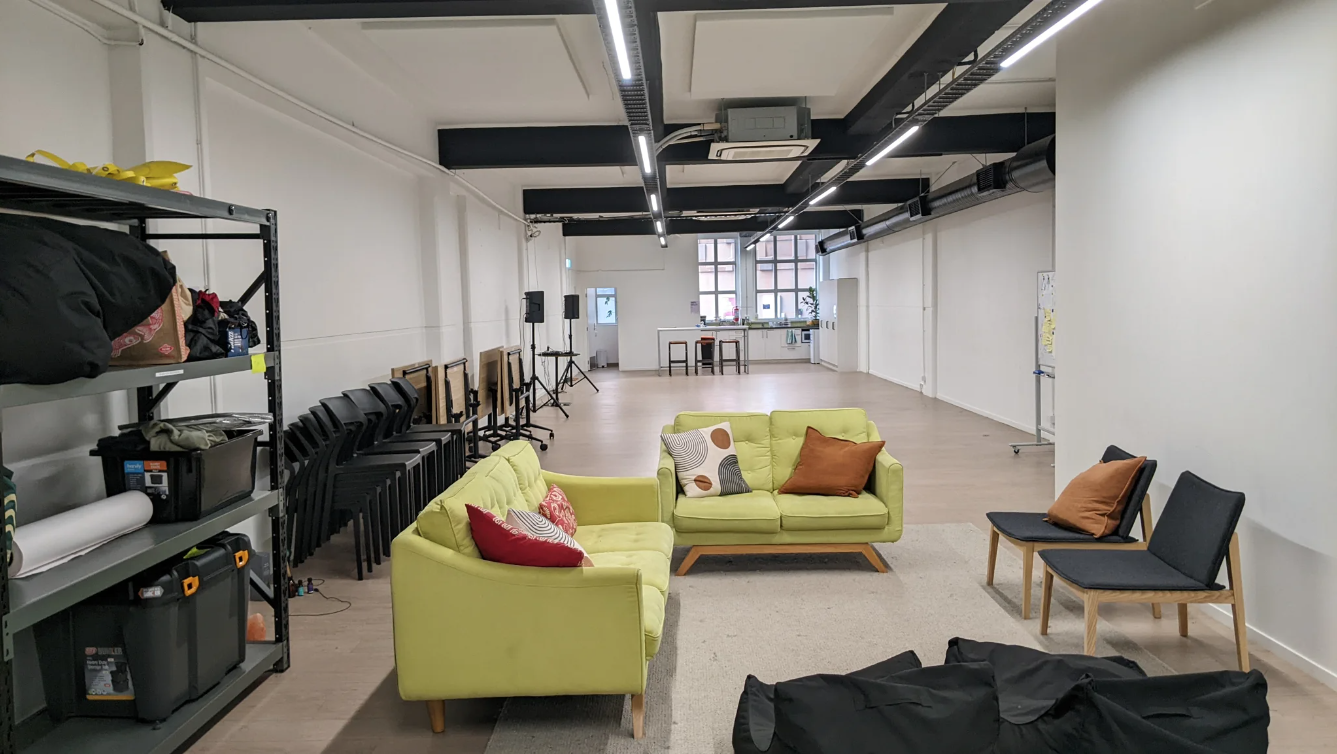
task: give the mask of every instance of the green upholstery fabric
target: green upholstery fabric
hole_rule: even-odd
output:
[[[752,490],[770,491],[774,489],[771,473],[771,436],[769,415],[762,413],[733,413],[685,412],[677,415],[672,429],[676,433],[707,427],[726,421],[730,423],[740,467],[745,480]]]
[[[670,557],[656,551],[631,551],[627,552],[605,552],[588,555],[596,567],[614,567],[621,566],[637,568],[641,571],[643,585],[653,587],[666,597],[669,585],[670,569]]]
[[[674,514],[674,528],[679,531],[690,532],[707,532],[716,531],[774,533],[780,530],[781,516],[770,491],[754,491],[744,494],[705,498],[689,498],[684,495],[678,496]]]
[[[757,493],[778,489],[792,474],[809,425],[829,436],[860,442],[881,440],[876,427],[861,408],[799,411],[779,411],[769,414],[692,412],[680,414],[663,432],[674,432],[730,421],[747,481],[756,491],[753,495],[694,499],[681,497],[672,460],[661,442],[657,474],[659,518],[673,527],[673,543],[677,545],[798,544],[896,542],[903,533],[904,468],[886,449],[878,454],[865,494],[857,498],[810,496],[765,496]],[[758,437],[759,416],[766,418],[767,438]],[[763,450],[775,457],[757,458]],[[765,487],[758,479],[767,478]]]
[[[578,525],[575,536],[576,541],[592,556],[597,553],[616,552],[649,551],[659,552],[666,557],[671,557],[673,545],[673,530],[667,525],[656,522],[628,522],[585,526]]]
[[[417,518],[417,525],[421,535],[434,543],[477,559],[480,555],[471,535],[466,503],[485,508],[504,518],[507,510],[514,505],[524,506],[516,475],[510,463],[504,458],[493,456],[480,461],[459,480],[430,503]]]
[[[868,419],[863,409],[820,409],[795,411],[774,411],[770,416],[773,490],[779,490],[792,475],[796,467],[807,429],[811,426],[826,436],[858,442],[868,442]]]
[[[549,486],[545,481],[536,452],[530,442],[509,442],[490,456],[499,457],[507,461],[515,473],[523,504],[513,504],[512,507],[517,507],[536,512],[546,495]]]
[[[647,660],[654,657],[661,643],[666,601],[665,595],[652,586],[643,586],[641,590],[642,597],[641,604],[643,620],[644,650]]]
[[[834,497],[811,495],[775,495],[775,502],[780,511],[782,529],[801,531],[808,530],[884,529],[889,521],[887,507],[874,495],[866,491],[856,498]]]
[[[657,485],[653,479],[600,479],[557,475],[576,492],[577,519],[601,523],[577,526],[576,538],[590,553],[591,567],[543,568],[508,565],[481,559],[470,534],[465,504],[475,504],[503,515],[511,506],[529,507],[535,491],[547,486],[528,443],[511,443],[473,468],[428,506],[393,542],[391,578],[394,643],[400,697],[410,701],[491,697],[644,693],[648,663],[661,644],[673,538],[671,527],[653,519],[658,517]]]

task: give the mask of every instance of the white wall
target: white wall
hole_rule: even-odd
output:
[[[828,276],[860,278],[861,370],[1012,426],[1029,430],[1034,428],[1034,321],[1037,272],[1053,268],[1053,192],[1015,194],[829,255]],[[1046,384],[1044,403],[1047,414],[1053,397]]]
[[[617,289],[618,317],[618,354],[620,371],[654,370],[657,363],[657,327],[691,326],[700,320],[691,313],[690,305],[698,296],[696,236],[669,236],[669,247],[661,249],[656,236],[570,237],[566,239],[567,251],[573,260],[577,289],[612,287]]]
[[[1058,146],[1057,263],[1061,318],[1059,416],[1056,487],[1061,487],[1112,442],[1161,462],[1151,497],[1160,506],[1183,469],[1247,495],[1241,534],[1248,624],[1303,668],[1337,686],[1337,514],[1328,473],[1337,452],[1337,226],[1337,186],[1330,178],[1337,154],[1337,4],[1327,0],[1218,0],[1195,11],[1191,3],[1125,0],[1101,5],[1061,36],[1058,60]]]
[[[1036,194],[1016,194],[934,221],[928,231],[937,234],[937,375],[938,398],[1021,429],[1034,428],[1034,320],[1038,271],[1053,269],[1053,191]]]

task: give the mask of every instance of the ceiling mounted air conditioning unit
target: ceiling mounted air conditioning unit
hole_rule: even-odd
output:
[[[800,106],[771,106],[767,107],[729,107],[719,114],[718,121],[722,126],[721,140],[710,145],[709,158],[713,160],[730,161],[782,160],[803,157],[812,152],[820,140],[811,138],[811,117],[809,108]]]

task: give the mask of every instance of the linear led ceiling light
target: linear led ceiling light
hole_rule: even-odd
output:
[[[639,134],[637,138],[641,153],[643,170],[646,174],[650,174],[654,172],[652,159],[647,138],[645,134]]]
[[[661,235],[659,239],[660,246],[663,248],[667,248],[667,239]]]
[[[664,232],[663,222],[660,220],[656,220],[655,222],[656,232],[662,236]]]
[[[809,206],[816,205],[834,192],[835,192],[838,186],[832,186],[821,193],[809,202]]]
[[[624,37],[623,28],[619,13],[617,0],[605,0],[605,4],[616,55],[620,70],[622,81],[631,81],[633,77]]]
[[[1088,0],[1071,12],[1000,63],[1000,67],[1007,68],[1014,64],[1078,18],[1103,1],[1101,0]]]
[[[657,193],[650,193],[650,207],[652,212],[658,212],[659,209]]]
[[[794,219],[795,215],[790,215],[781,220],[777,227],[779,228],[783,228],[790,224]]]
[[[916,133],[921,126],[918,125],[913,126],[888,146],[867,161],[866,165],[871,166],[887,155]]]

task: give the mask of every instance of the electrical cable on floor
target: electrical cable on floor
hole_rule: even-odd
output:
[[[342,607],[331,611],[320,613],[295,613],[290,610],[289,617],[324,617],[334,615],[346,611],[352,607],[352,602],[341,598],[329,596],[321,590],[314,593],[327,600],[342,604]],[[326,583],[324,579],[312,580],[315,586],[319,587]]]

